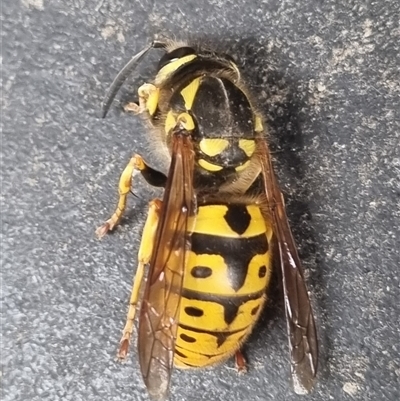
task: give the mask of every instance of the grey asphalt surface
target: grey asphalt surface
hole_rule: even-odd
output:
[[[154,74],[158,50],[133,75],[113,105],[106,120],[100,119],[100,104],[107,89],[119,69],[157,34],[200,37],[235,55],[269,123],[276,168],[284,192],[314,304],[320,339],[321,359],[317,386],[311,396],[296,396],[290,386],[285,322],[278,280],[268,309],[245,347],[250,369],[246,376],[237,376],[232,362],[204,371],[174,371],[170,400],[313,400],[400,400],[400,290],[399,285],[400,211],[400,6],[398,1],[290,0],[243,1],[144,1],[89,0],[85,1],[5,0],[2,4],[2,33],[1,248],[1,361],[2,401],[74,400],[148,400],[133,348],[126,364],[117,362],[115,356],[125,316],[147,202],[158,193],[138,180],[127,217],[114,234],[99,242],[94,235],[95,228],[109,215],[114,206],[118,176],[133,153],[139,152],[157,166],[148,147],[143,121],[122,111],[123,101],[133,100],[136,87]]]

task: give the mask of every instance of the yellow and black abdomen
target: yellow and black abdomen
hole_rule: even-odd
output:
[[[266,299],[265,291],[269,283],[271,268],[271,253],[269,246],[272,236],[272,228],[265,222],[258,205],[232,204],[199,205],[194,231],[191,238],[191,249],[185,273],[180,309],[178,330],[175,348],[175,366],[182,368],[202,367],[221,362],[233,355],[250,333],[259,316]]]

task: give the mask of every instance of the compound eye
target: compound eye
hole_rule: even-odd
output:
[[[158,66],[158,70],[161,70],[164,66],[168,64],[172,61],[190,55],[196,54],[196,52],[194,48],[190,47],[180,47],[168,53],[165,53],[163,56],[160,60]]]

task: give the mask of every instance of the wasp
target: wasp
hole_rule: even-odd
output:
[[[167,175],[150,166],[140,154],[132,157],[120,178],[118,204],[110,219],[97,229],[97,236],[102,237],[119,223],[125,209],[127,197],[132,190],[134,174],[138,171],[150,185],[164,188],[163,198],[151,200],[138,254],[138,266],[133,285],[128,314],[119,349],[118,357],[126,357],[133,333],[135,314],[138,309],[138,354],[142,376],[152,399],[163,400],[167,399],[172,368],[200,368],[220,363],[235,355],[239,370],[246,370],[245,360],[239,351],[256,323],[264,306],[272,269],[272,248],[279,253],[290,353],[291,371],[295,393],[308,393],[313,387],[316,375],[318,354],[316,327],[299,257],[286,214],[284,200],[275,176],[266,137],[265,123],[242,79],[240,70],[232,57],[184,42],[156,40],[132,58],[117,76],[111,86],[103,104],[104,118],[122,84],[148,52],[155,47],[163,50],[155,78],[138,88],[138,103],[128,103],[127,109],[144,115],[149,124],[153,142],[170,163]],[[143,283],[145,292],[139,290]]]

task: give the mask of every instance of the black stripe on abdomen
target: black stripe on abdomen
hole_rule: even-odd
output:
[[[237,315],[240,306],[251,300],[255,300],[261,298],[265,294],[264,290],[250,294],[238,296],[231,296],[233,295],[226,296],[218,294],[214,294],[204,293],[187,289],[183,289],[182,293],[182,297],[190,300],[194,300],[210,302],[220,304],[224,309],[224,320],[227,325],[229,325],[233,322]],[[198,311],[202,311],[199,308]]]
[[[214,255],[220,255],[224,260],[228,268],[228,277],[231,288],[238,292],[244,284],[248,273],[249,264],[253,257],[259,254],[265,254],[268,250],[268,244],[265,232],[253,237],[235,238],[221,237],[213,235],[203,234],[194,232],[191,237],[192,251],[197,255],[205,254]]]
[[[247,330],[248,330],[248,326],[237,330],[231,331],[212,331],[194,327],[185,325],[180,323],[179,322],[179,327],[184,330],[191,331],[195,333],[206,334],[214,336],[217,340],[217,346],[219,347],[232,335],[241,332],[243,332],[244,336]]]

